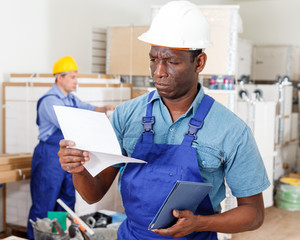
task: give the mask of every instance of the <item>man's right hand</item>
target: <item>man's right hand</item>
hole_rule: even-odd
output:
[[[89,160],[89,153],[86,151],[80,150],[72,147],[76,146],[75,145],[75,142],[68,140],[64,140],[64,139],[60,141],[59,146],[60,144],[60,149],[58,153],[59,159],[62,169],[68,172],[73,173],[78,173],[83,172],[85,168],[83,166],[84,163]]]
[[[83,165],[86,161],[90,160],[88,151],[83,151],[75,148],[75,142],[68,140],[61,140],[59,144],[60,145],[60,149],[58,153],[59,159],[62,169],[68,172],[73,174],[73,182],[74,186],[83,199],[90,204],[100,201],[109,189],[118,173],[119,168],[115,167],[109,167],[105,169],[94,177],[86,170]]]

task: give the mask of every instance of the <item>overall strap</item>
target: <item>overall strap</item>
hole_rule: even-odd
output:
[[[72,96],[70,97],[72,101],[73,105],[69,107],[71,107],[78,108],[74,95],[70,95]]]
[[[192,142],[192,141],[197,139],[197,135],[198,130],[202,128],[204,123],[204,120],[211,108],[211,107],[215,100],[211,97],[207,95],[204,95],[204,96],[194,116],[194,117],[191,118],[189,122],[189,128],[187,133],[185,135],[182,144],[190,146]]]
[[[43,96],[38,100],[37,105],[37,115],[36,124],[39,126],[40,121],[39,120],[38,110],[41,103],[43,99],[49,96],[57,96],[55,97],[60,98],[59,95],[55,94],[47,94]],[[72,107],[78,108],[78,107],[74,98],[73,96],[71,99],[73,103],[73,106]]]
[[[155,90],[151,92],[150,93],[148,97],[148,101],[146,113],[146,116],[142,117],[142,123],[144,130],[141,137],[142,137],[144,143],[153,143],[153,137],[154,135],[153,126],[155,122],[155,118],[156,117],[152,116],[153,102],[150,102],[155,92]]]
[[[37,116],[36,123],[39,127],[40,120],[39,122],[39,117],[38,110],[41,103],[43,99],[49,96],[56,96],[58,98],[60,97],[56,94],[48,94],[46,95],[45,95],[38,100],[37,105]]]

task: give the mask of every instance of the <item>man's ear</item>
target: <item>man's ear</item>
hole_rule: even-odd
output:
[[[56,82],[61,82],[61,79],[64,77],[60,74],[58,74],[56,78]]]
[[[207,55],[203,52],[202,53],[198,55],[195,59],[196,63],[196,72],[198,73],[202,72],[203,68],[204,69],[207,59]]]

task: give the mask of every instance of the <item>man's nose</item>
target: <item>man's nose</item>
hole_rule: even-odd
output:
[[[156,65],[156,67],[154,73],[155,77],[157,78],[161,78],[167,76],[166,68],[166,64],[165,61],[159,61]]]

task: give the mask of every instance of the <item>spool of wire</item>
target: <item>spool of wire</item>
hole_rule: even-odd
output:
[[[291,211],[296,211],[300,210],[300,187],[299,182],[300,184],[300,179],[291,178],[287,177],[282,177],[277,185],[276,190],[276,195],[275,197],[276,205],[280,208]]]

